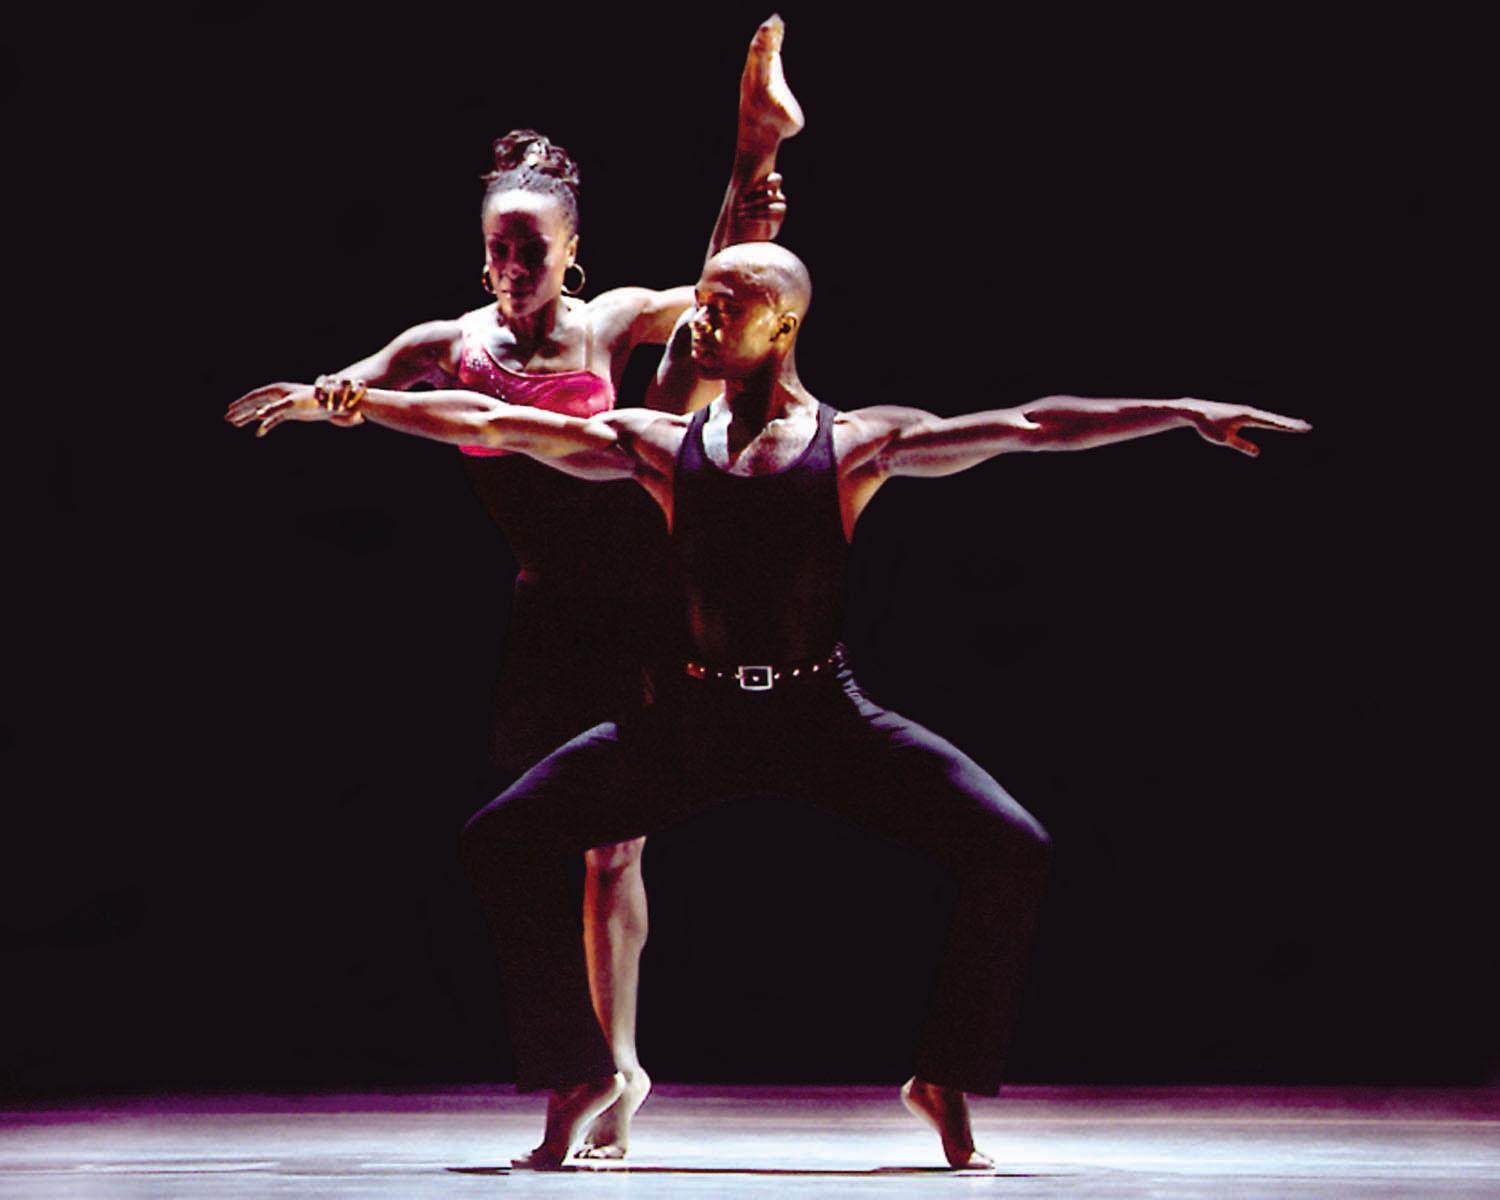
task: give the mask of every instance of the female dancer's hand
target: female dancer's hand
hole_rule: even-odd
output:
[[[1193,399],[1185,399],[1178,402],[1200,435],[1211,443],[1228,446],[1250,456],[1259,455],[1259,447],[1241,434],[1243,428],[1259,428],[1285,432],[1307,432],[1312,428],[1306,421],[1246,406]]]
[[[732,227],[738,241],[776,241],[787,212],[787,200],[782,187],[782,175],[772,172],[745,190],[736,200],[732,216]]]
[[[282,422],[290,420],[313,422],[326,421],[346,427],[362,423],[363,418],[357,411],[347,412],[335,411],[328,403],[328,393],[324,391],[320,400],[320,389],[310,385],[282,382],[259,388],[239,398],[226,410],[226,420],[239,428],[258,421],[257,436],[264,436]]]

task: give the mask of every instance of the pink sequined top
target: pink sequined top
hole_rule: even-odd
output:
[[[630,581],[643,572],[629,567],[626,558],[639,558],[650,533],[636,533],[660,521],[654,505],[632,482],[591,483],[563,474],[526,456],[477,446],[465,446],[466,472],[490,515],[504,535],[523,578],[534,586],[546,586],[551,604],[558,597],[608,597],[616,608],[639,587]],[[612,409],[616,400],[611,381],[586,370],[543,373],[515,371],[500,364],[489,348],[492,315],[482,309],[462,316],[457,375],[462,386],[497,399],[583,418]]]
[[[508,403],[529,406],[569,416],[587,418],[612,409],[615,403],[614,389],[610,380],[587,370],[541,373],[517,371],[500,364],[489,348],[482,324],[489,318],[486,309],[464,314],[460,320],[461,336],[458,377],[463,386]],[[504,450],[465,445],[461,451],[472,456],[499,456],[511,453]]]

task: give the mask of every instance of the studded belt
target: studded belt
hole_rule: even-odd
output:
[[[685,673],[692,679],[710,683],[725,683],[750,692],[762,692],[827,677],[845,663],[845,649],[840,643],[825,658],[782,664],[744,664],[720,667],[689,660],[684,665]]]

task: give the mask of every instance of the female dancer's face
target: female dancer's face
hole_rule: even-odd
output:
[[[486,205],[482,217],[487,272],[499,309],[506,319],[527,316],[556,301],[561,294],[565,270],[574,262],[578,237],[572,232],[564,206],[552,196],[516,189],[496,194]]]

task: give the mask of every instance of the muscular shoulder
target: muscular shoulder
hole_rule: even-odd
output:
[[[408,327],[375,352],[346,368],[345,373],[365,380],[372,385],[403,390],[423,381],[440,385],[457,374],[458,350],[462,337],[460,321],[451,319],[426,322]]]
[[[851,431],[871,435],[882,435],[931,421],[935,418],[930,412],[910,407],[891,405],[879,405],[841,412],[838,418],[839,422],[848,426]]]
[[[834,426],[835,444],[840,462],[848,469],[873,463],[890,443],[904,434],[921,428],[937,418],[927,411],[903,406],[883,405],[863,408],[839,413]]]
[[[688,416],[641,408],[622,408],[602,414],[593,419],[609,424],[616,432],[621,447],[636,461],[637,475],[670,478],[672,467],[692,418]]]
[[[391,344],[391,349],[404,359],[423,362],[442,369],[451,369],[457,361],[463,337],[464,321],[470,317],[467,313],[464,317],[432,320],[414,325],[402,332]]]
[[[485,310],[475,310],[475,313],[464,314],[459,317],[438,319],[415,324],[401,333],[396,340],[413,347],[432,346],[446,346],[461,340],[465,321],[471,320]]]
[[[680,438],[690,425],[693,414],[678,414],[637,407],[616,409],[599,415],[596,419],[606,422],[620,431],[623,435],[641,438],[649,437],[654,440]]]

